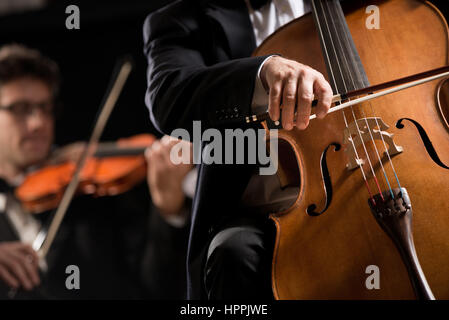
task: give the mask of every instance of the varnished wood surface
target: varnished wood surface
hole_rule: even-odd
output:
[[[305,131],[279,131],[279,138],[289,142],[295,151],[301,176],[300,190],[297,201],[289,210],[271,216],[277,227],[277,233],[272,272],[273,291],[277,299],[415,299],[404,264],[392,242],[375,221],[367,203],[369,196],[359,169],[350,171],[345,168],[347,157],[343,150],[336,152],[329,151],[327,159],[335,196],[328,210],[322,216],[312,217],[306,213],[307,207],[314,202],[320,211],[325,201],[320,169],[320,157],[324,149],[332,142],[342,143],[345,125],[341,111],[328,116],[323,120],[313,120]],[[404,148],[404,152],[393,157],[393,163],[402,186],[407,189],[412,201],[414,239],[419,260],[436,299],[449,299],[449,205],[447,194],[449,190],[449,172],[435,164],[428,155],[415,127],[406,122],[404,130],[395,128],[396,121],[401,118],[411,118],[419,122],[427,132],[442,161],[449,164],[449,129],[436,102],[438,80],[384,97],[354,109],[357,117],[377,116],[390,126],[388,132],[393,133],[396,144]],[[380,7],[381,30],[369,30],[365,28],[366,12],[363,8],[346,15],[346,19],[370,83],[376,84],[443,66],[448,64],[448,29],[443,17],[432,5],[415,0],[393,0],[389,1],[371,1]],[[285,26],[274,36],[269,37],[256,51],[256,56],[276,52],[310,66],[327,75],[318,37],[310,14]],[[366,269],[371,264],[380,268],[380,290],[369,290],[365,287]],[[383,190],[387,189],[373,145],[369,142],[366,146]],[[384,155],[382,159],[391,184],[397,188],[392,169]],[[378,193],[373,179],[369,179],[371,190]],[[375,141],[380,153],[384,150],[382,141]],[[345,111],[348,121],[353,121],[351,111]],[[366,162],[364,168],[368,178],[372,177]],[[358,151],[362,158],[367,158],[361,146]]]

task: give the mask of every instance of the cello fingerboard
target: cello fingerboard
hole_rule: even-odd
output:
[[[369,86],[369,82],[355,46],[342,9],[339,0],[312,0],[312,11],[314,19],[320,38],[320,42],[322,47],[330,83],[334,92],[345,92],[362,88]]]

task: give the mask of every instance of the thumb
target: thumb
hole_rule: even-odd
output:
[[[148,165],[150,165],[151,160],[152,156],[152,152],[151,147],[147,147],[144,152],[144,156],[146,160]]]

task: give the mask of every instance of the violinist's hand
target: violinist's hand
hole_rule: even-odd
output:
[[[22,287],[26,290],[31,290],[36,286],[40,284],[40,281],[38,271],[38,254],[28,245],[18,241],[13,242],[0,242],[0,280],[4,281],[9,286],[16,289]]]
[[[77,162],[81,156],[83,151],[87,144],[84,142],[74,142],[63,147],[59,148],[52,153],[47,161],[47,165],[54,165],[63,163],[68,162]]]
[[[169,136],[164,136],[161,140],[153,143],[151,147],[146,150],[145,155],[148,164],[147,179],[153,203],[160,211],[164,218],[182,215],[182,209],[185,199],[185,195],[182,188],[183,181],[186,175],[193,167],[193,161],[189,161],[189,164],[174,164],[170,159],[170,152],[172,147],[179,143],[186,144],[186,148],[190,148],[190,155],[192,155],[192,147],[191,143],[173,138]]]
[[[308,125],[311,112],[311,104],[314,99],[318,99],[318,103],[316,107],[316,114],[319,119],[325,117],[330,107],[333,94],[330,86],[321,73],[307,66],[294,61],[277,56],[273,56],[265,62],[261,70],[260,75],[261,80],[265,88],[269,90],[269,113],[272,120],[275,121],[279,120],[280,114],[280,106],[282,102],[282,127],[287,130],[292,130],[294,120],[296,120],[295,126],[299,129],[304,130]],[[294,116],[296,102],[297,104],[297,117]]]

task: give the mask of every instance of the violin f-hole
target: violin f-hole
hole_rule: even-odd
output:
[[[317,213],[315,210],[317,208],[316,204],[309,205],[307,209],[307,213],[311,216],[318,216],[325,212],[331,204],[333,192],[332,186],[331,179],[327,165],[326,156],[328,150],[330,146],[334,146],[334,151],[338,151],[341,149],[341,145],[338,143],[332,143],[326,147],[323,152],[321,156],[320,164],[323,183],[324,190],[326,199],[325,202],[325,206],[323,210]]]

